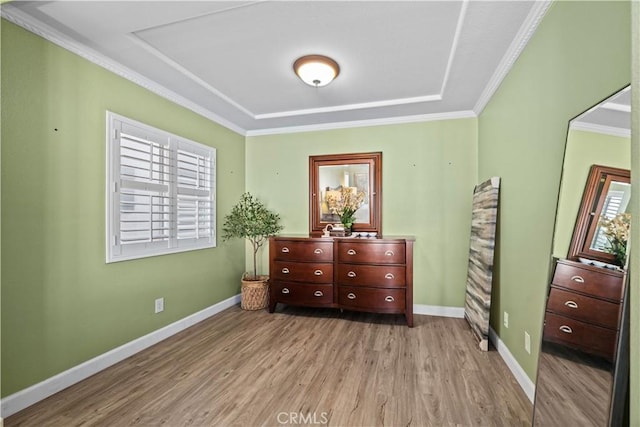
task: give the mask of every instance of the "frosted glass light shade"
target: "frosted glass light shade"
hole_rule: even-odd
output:
[[[325,86],[335,79],[338,76],[340,69],[338,65],[333,59],[320,55],[308,55],[297,59],[294,63],[293,67],[295,72],[302,81],[309,85],[317,87]]]

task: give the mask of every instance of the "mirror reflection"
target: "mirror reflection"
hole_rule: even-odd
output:
[[[624,267],[626,259],[626,250],[630,220],[630,170],[600,165],[592,165],[590,169],[581,204],[577,217],[571,244],[567,258],[596,266],[620,270]]]
[[[553,264],[548,283],[548,295],[542,328],[542,339],[538,365],[533,421],[533,426],[565,426],[570,425],[593,426],[619,425],[624,413],[628,375],[628,320],[626,316],[628,300],[627,278],[624,270],[630,205],[629,168],[630,164],[630,87],[626,88],[590,108],[569,123],[552,251]],[[619,129],[621,123],[627,123],[626,129]]]
[[[309,156],[309,218],[310,236],[322,235],[327,225],[342,226],[345,233],[350,232],[366,233],[373,236],[382,234],[381,224],[382,188],[382,152],[362,153],[337,154]]]
[[[319,184],[321,197],[320,212],[320,222],[339,223],[340,219],[336,213],[332,213],[333,207],[331,204],[332,200],[340,199],[342,189],[348,189],[355,193],[363,193],[363,202],[355,213],[355,223],[368,223],[371,221],[369,204],[370,200],[369,177],[370,172],[369,168],[369,164],[346,164],[342,165],[328,165],[319,167]]]
[[[609,187],[605,194],[604,202],[600,213],[597,217],[610,221],[625,214],[630,214],[630,208],[629,204],[631,191],[629,183],[623,182],[614,182],[610,183]],[[590,249],[601,252],[611,253],[612,245],[605,232],[605,225],[603,221],[599,221],[590,244]]]
[[[609,401],[608,397],[611,391],[612,382],[611,369],[611,362],[579,352],[573,351],[565,346],[543,340],[539,362],[544,368],[539,370],[536,393],[534,425],[539,426],[603,426],[607,425]]]

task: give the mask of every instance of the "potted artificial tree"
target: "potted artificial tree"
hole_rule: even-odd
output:
[[[241,308],[247,310],[258,310],[266,307],[268,303],[268,275],[257,275],[257,252],[267,241],[269,237],[275,235],[284,228],[279,222],[280,218],[278,214],[271,211],[260,201],[247,192],[242,195],[240,200],[226,217],[223,227],[223,240],[234,238],[245,238],[251,243],[253,251],[253,273],[244,273],[242,279],[241,295],[242,295]]]

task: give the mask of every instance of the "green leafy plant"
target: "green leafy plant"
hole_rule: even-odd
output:
[[[240,200],[226,217],[223,226],[223,240],[228,240],[232,238],[245,238],[252,244],[253,250],[253,277],[249,276],[246,280],[258,280],[256,259],[258,251],[270,237],[276,234],[284,228],[280,223],[280,216],[276,213],[271,211],[260,201],[248,192],[243,193]]]

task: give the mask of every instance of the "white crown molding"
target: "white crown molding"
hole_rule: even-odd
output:
[[[631,113],[631,105],[622,104],[614,102],[606,102],[601,105],[601,108],[607,109],[620,112]]]
[[[528,15],[501,61],[475,105],[473,111],[479,116],[498,88],[533,35],[542,19],[552,3],[552,0],[536,0]]]
[[[269,128],[253,130],[248,130],[245,136],[257,136],[282,134],[308,132],[339,129],[386,125],[413,123],[443,120],[470,118],[475,118],[478,116],[472,111],[468,110],[466,111],[461,111],[445,113],[439,113],[420,115],[384,118],[380,119],[374,119],[351,121],[327,123],[297,126],[276,128]]]
[[[440,92],[441,95],[444,94],[449,78],[452,65],[457,52],[459,41],[460,36],[466,15],[469,0],[463,0],[461,7],[451,48]]]
[[[194,103],[178,94],[111,59],[73,40],[56,30],[24,13],[9,3],[1,5],[0,16],[17,25],[99,66],[152,92],[170,101],[244,136],[246,130],[216,114]]]
[[[239,303],[241,299],[240,294],[229,298],[150,333],[127,343],[71,368],[63,372],[2,399],[0,406],[3,417],[8,417],[62,390],[87,378],[185,329]]]
[[[501,340],[493,328],[489,327],[489,338],[500,355],[529,399],[533,404],[535,396],[535,383],[530,379],[526,373],[509,350],[507,346]]]
[[[355,110],[373,108],[397,105],[403,105],[426,102],[438,101],[442,100],[442,96],[439,94],[434,95],[427,95],[415,97],[395,99],[352,104],[346,104],[334,106],[308,109],[286,111],[282,112],[258,114],[252,117],[257,120],[287,117],[313,114]]]
[[[576,130],[588,132],[593,132],[618,137],[631,138],[631,131],[630,129],[615,127],[582,122],[578,122],[572,121],[569,127],[571,131],[572,130]]]

